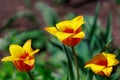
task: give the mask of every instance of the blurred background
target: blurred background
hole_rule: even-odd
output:
[[[0,27],[3,27],[8,20],[10,18],[16,14],[17,12],[25,10],[30,10],[35,16],[41,25],[42,27],[46,26],[43,15],[42,14],[41,16],[42,12],[35,8],[36,3],[40,1],[47,5],[49,7],[53,9],[58,13],[59,17],[63,19],[65,16],[66,15],[70,13],[74,13],[78,15],[94,15],[95,10],[97,2],[100,1],[101,3],[101,8],[99,13],[99,17],[102,27],[105,27],[107,21],[107,16],[111,11],[112,15],[112,32],[114,36],[115,42],[116,45],[120,44],[119,39],[120,41],[119,33],[120,35],[119,29],[120,31],[120,22],[119,24],[120,16],[120,1],[118,0],[50,0],[52,1],[46,0],[11,0],[13,1],[9,0],[5,1],[6,0],[0,0]],[[29,28],[27,27],[32,28],[34,27],[31,22],[23,18],[21,18],[13,23],[10,27],[12,28],[16,28],[20,30],[28,29]],[[4,34],[0,34],[1,36]]]
[[[43,30],[43,28],[49,26],[53,26],[58,22],[62,20],[71,19],[78,15],[83,15],[85,19],[86,23],[83,28],[86,33],[86,37],[81,44],[76,47],[78,53],[81,52],[86,54],[81,55],[77,54],[81,61],[82,60],[83,60],[83,64],[81,64],[82,68],[81,67],[79,68],[83,69],[84,63],[89,60],[92,56],[96,54],[102,50],[107,46],[108,47],[104,50],[110,52],[115,52],[117,55],[119,59],[120,57],[120,0],[0,0],[0,59],[5,56],[9,55],[8,49],[10,44],[12,43],[16,43],[22,45],[27,39],[31,38],[33,41],[33,45],[34,49],[36,48],[40,48],[41,50],[36,63],[40,68],[41,66],[40,70],[36,65],[37,69],[33,69],[33,74],[38,77],[36,77],[36,80],[41,80],[39,79],[46,80],[65,80],[64,71],[64,70],[60,67],[65,68],[66,63],[65,65],[66,60],[65,55],[62,51],[61,45],[62,44],[52,37],[47,33]],[[13,76],[12,71],[14,71],[13,65],[8,63],[5,64],[1,63],[0,70],[0,80],[24,80],[23,76],[27,76],[23,73],[20,74],[16,71]],[[118,77],[120,73],[120,68],[117,69],[118,74],[116,78],[117,79],[109,79],[112,80],[118,80]],[[7,69],[4,67],[8,65],[6,64],[10,65],[12,66]],[[57,56],[58,61],[55,62],[56,58]],[[45,74],[48,74],[47,79],[45,75]],[[85,46],[82,49],[81,46]],[[59,61],[62,64],[58,64]],[[55,69],[53,68],[51,67],[55,67]],[[28,78],[24,79],[27,80]],[[38,75],[41,74],[41,76]],[[110,47],[109,45],[110,42]],[[52,49],[54,48],[55,50]],[[80,50],[78,49],[81,48]],[[89,54],[91,53],[92,55]],[[87,55],[88,57],[85,56]],[[59,73],[57,74],[54,73]],[[61,78],[62,75],[62,79]]]

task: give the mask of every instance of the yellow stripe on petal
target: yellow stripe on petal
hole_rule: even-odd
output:
[[[67,20],[66,21],[58,22],[60,23],[56,24],[56,26],[60,32],[61,30],[63,33],[66,29],[73,30],[72,28],[72,24],[71,21]]]
[[[16,60],[20,60],[22,59],[18,58],[12,56],[9,56],[7,57],[2,58],[1,62],[2,61],[12,61]]]
[[[75,32],[78,28],[82,27],[82,25],[86,22],[80,21],[76,22],[74,22],[72,26],[72,27],[74,30]]]
[[[73,24],[72,27],[74,30],[75,31],[83,25],[81,24],[84,24],[85,23],[83,19],[83,16],[79,16],[75,17],[75,18],[71,20]]]
[[[113,69],[112,67],[106,67],[108,68],[104,68],[103,71],[105,75],[109,77]]]
[[[25,54],[25,51],[21,46],[13,44],[12,45],[11,44],[9,48],[10,54],[14,57],[19,57]]]
[[[71,20],[72,22],[83,21],[84,19],[84,17],[82,16],[78,16],[76,17]]]
[[[33,49],[31,47],[31,40],[29,40],[31,39],[27,40],[23,46],[23,47],[27,53],[29,53],[33,52]]]
[[[85,33],[82,31],[72,37],[73,38],[84,38],[85,37]]]
[[[41,50],[37,49],[35,50],[31,53],[30,52],[30,56],[31,56],[35,54]]]
[[[56,36],[60,41],[62,41],[73,35],[73,34],[70,33],[58,32],[57,31]]]
[[[10,56],[2,58],[1,62],[2,61],[13,61],[14,60],[12,56]]]
[[[108,66],[113,66],[119,64],[119,62],[115,57],[117,56],[113,54],[106,54],[107,59],[108,63]]]
[[[90,67],[91,69],[94,73],[98,73],[104,69],[105,67],[106,66],[102,66],[94,64],[89,64],[85,65],[85,68]]]
[[[35,60],[33,59],[31,60],[25,60],[24,63],[30,66],[34,65]]]
[[[59,31],[54,27],[48,27],[43,29],[45,29],[45,30],[53,35],[57,34],[55,33]]]

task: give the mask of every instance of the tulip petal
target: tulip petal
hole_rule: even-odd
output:
[[[43,29],[45,29],[45,30],[55,36],[56,32],[58,32],[58,30],[54,27],[48,27]]]
[[[107,61],[106,57],[102,54],[98,54],[91,59],[91,60],[86,63],[87,64],[93,63],[99,65],[107,66]]]
[[[57,26],[58,30],[63,32],[67,30],[71,31],[72,32],[73,32],[72,25],[71,21],[67,20],[68,21],[63,21],[58,23],[57,25],[56,23],[56,28]]]
[[[112,67],[106,67],[108,68],[104,68],[103,71],[105,75],[109,77],[113,69]]]
[[[77,34],[71,37],[74,38],[84,38],[85,37],[85,33],[82,31]]]
[[[80,21],[78,22],[74,22],[72,26],[72,27],[74,30],[75,31],[79,28],[83,26],[81,25],[85,23]]]
[[[29,53],[33,52],[33,49],[31,47],[31,40],[29,40],[31,39],[27,40],[23,46],[23,47],[27,53]]]
[[[90,63],[92,64],[89,64],[85,65],[85,68],[90,67],[94,73],[98,73],[102,71],[105,67],[106,66],[102,66],[94,64]]]
[[[106,54],[106,55],[108,62],[108,66],[113,66],[119,64],[119,62],[115,57],[117,56],[113,54]]]
[[[34,50],[31,54],[30,52],[30,56],[31,56],[37,53],[38,51],[39,53],[39,49]]]
[[[9,48],[10,54],[14,57],[21,57],[19,56],[24,55],[25,51],[22,47],[18,45],[12,44],[12,46],[11,44]]]
[[[72,27],[74,30],[75,32],[79,27],[83,26],[81,25],[85,23],[83,19],[83,16],[77,16],[79,17],[74,17],[76,18],[72,19],[72,23],[73,23]]]
[[[2,61],[11,61],[18,60],[22,60],[20,58],[16,58],[12,56],[10,56],[2,58],[1,62]]]
[[[55,36],[61,41],[62,41],[73,35],[74,34],[69,33],[59,32],[57,32]]]
[[[73,23],[79,21],[83,21],[84,19],[84,17],[82,16],[78,16],[76,17],[71,20]]]
[[[34,64],[35,60],[33,59],[31,60],[25,60],[24,63],[30,66],[32,66]]]

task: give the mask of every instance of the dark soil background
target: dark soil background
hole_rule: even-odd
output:
[[[64,14],[65,15],[70,12],[73,12],[79,15],[94,15],[95,10],[97,2],[96,0],[72,0],[68,3],[61,6],[58,6],[53,3],[52,0],[31,0],[32,2],[32,6],[31,10],[37,17],[37,18],[42,26],[46,26],[44,20],[43,20],[41,15],[39,11],[39,14],[38,11],[34,8],[34,4],[38,1],[41,1],[45,3],[49,6],[53,8],[53,9],[57,11],[58,15],[62,18],[64,18]],[[112,14],[112,31],[114,38],[114,43],[116,46],[120,46],[120,5],[119,5],[112,1],[108,0],[100,0],[102,4],[101,9],[99,15],[99,17],[103,27],[107,26],[106,25],[108,13],[111,12]],[[24,4],[24,0],[0,0],[0,28],[6,23],[8,19],[14,15],[19,11],[21,10],[25,10],[29,8]],[[17,20],[14,24],[13,22],[13,25],[9,27],[14,28],[16,28],[22,31],[23,30],[30,28],[32,28],[33,27],[30,21],[29,21],[25,19],[19,19],[21,20]],[[4,35],[2,34],[0,34],[1,35],[2,35],[1,37]]]

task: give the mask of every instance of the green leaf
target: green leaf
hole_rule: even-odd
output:
[[[33,30],[29,30],[21,33],[17,33],[17,34],[11,36],[10,41],[11,39],[11,43],[15,43],[24,44],[25,41],[29,39],[32,39],[34,49],[35,48],[42,48],[46,45],[44,45],[46,42],[47,38],[44,32],[40,30],[35,30],[37,29]],[[41,35],[43,36],[40,36]],[[17,40],[16,41],[16,39],[17,39]]]
[[[63,50],[62,46],[61,48],[61,44],[56,38],[52,38],[49,40],[49,44],[50,42],[54,47],[60,49],[58,50]]]
[[[89,53],[89,49],[88,45],[85,41],[81,41],[80,44],[79,44],[74,48],[76,48],[76,52],[79,57],[85,62],[89,60],[90,58],[91,53],[90,55]]]
[[[96,79],[99,80],[104,80],[105,77],[100,75],[95,74]]]
[[[42,12],[42,15],[48,27],[49,26],[55,26],[58,21],[59,21],[59,17],[55,11],[51,8],[45,4],[41,2],[37,2],[39,3],[36,3],[36,8]]]
[[[85,27],[85,30],[87,34],[90,33],[92,24],[91,25],[92,21],[91,23],[92,20],[92,17],[86,16],[84,16],[85,24],[84,23]]]
[[[97,24],[98,15],[100,10],[100,8],[101,4],[99,2],[97,5],[95,14],[93,23],[92,28],[90,34],[91,39],[92,38],[96,31],[97,27],[96,23]]]
[[[109,79],[110,80],[118,80],[120,76],[120,74],[119,73],[115,73],[111,75]]]
[[[113,40],[112,40],[107,43],[105,45],[100,52],[101,54],[101,52],[105,52],[108,48],[109,47]]]
[[[81,41],[80,44],[79,44],[75,47],[77,55],[78,55],[78,61],[79,67],[82,71],[82,72],[86,73],[86,70],[84,68],[85,62],[89,60],[91,58],[91,54],[90,52],[89,54],[90,50],[87,43],[85,41]]]
[[[72,12],[68,13],[65,17],[65,19],[70,20],[74,18],[75,17],[77,16],[73,13]]]
[[[32,47],[35,48],[40,48],[42,52],[42,48],[44,50],[46,45],[45,45],[47,41],[47,37],[45,33],[41,30],[37,29],[31,29],[33,30],[29,30],[22,32],[20,32],[12,30],[11,31],[7,33],[5,38],[1,38],[0,41],[0,45],[1,43],[0,48],[2,50],[7,50],[8,52],[9,45],[12,44],[18,44],[22,46],[24,43],[25,42],[29,39],[33,40],[32,41]]]
[[[86,80],[94,80],[94,73],[90,70],[89,70],[86,76]]]
[[[67,80],[69,77],[69,80],[74,80],[74,75],[72,62],[71,58],[70,53],[67,47],[64,45],[61,46],[61,43],[55,38],[51,38],[50,41],[51,42],[46,45],[48,46],[47,49],[52,55],[53,53],[52,59],[51,57],[51,62],[57,65],[58,62],[59,64],[64,61],[65,61],[67,65],[64,66],[67,67],[67,72],[68,72],[67,76]],[[57,57],[57,61],[56,59]]]
[[[70,55],[70,54],[67,50],[66,46],[64,45],[63,44],[63,48],[67,57],[68,63],[67,62],[68,66],[67,67],[68,69],[70,80],[74,80],[75,76],[74,78],[74,74],[72,62]]]
[[[112,19],[112,15],[111,12],[108,16],[106,29],[106,43],[110,41],[112,37],[111,30]]]

